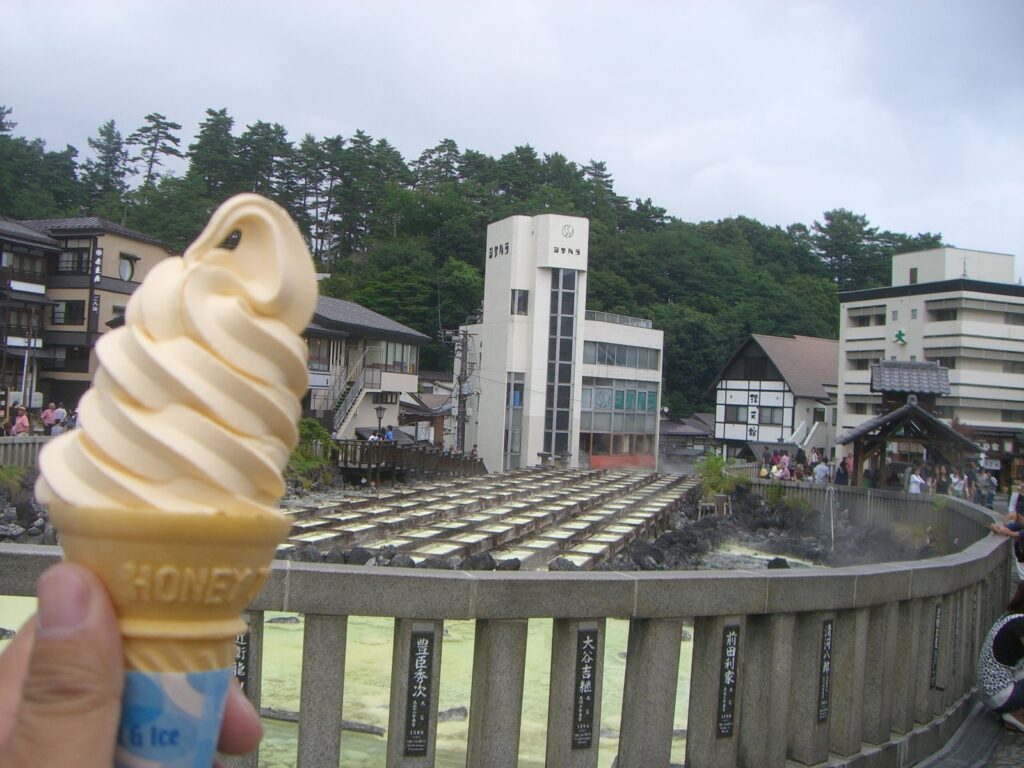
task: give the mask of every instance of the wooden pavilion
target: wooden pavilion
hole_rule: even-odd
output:
[[[871,469],[877,479],[882,480],[890,444],[898,442],[902,446],[918,447],[933,462],[954,466],[976,459],[981,447],[934,415],[936,396],[949,394],[948,370],[935,363],[883,361],[871,366],[872,390],[882,394],[883,413],[838,437],[838,445],[853,445],[854,466],[850,484],[859,484],[866,469]]]

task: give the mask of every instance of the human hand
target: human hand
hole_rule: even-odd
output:
[[[115,744],[120,717],[124,670],[120,635],[111,601],[98,579],[86,568],[64,562],[45,571],[38,583],[39,609],[36,617],[27,621],[0,658],[0,768],[42,768],[52,766],[78,766],[82,768],[110,768],[114,763]],[[218,749],[229,754],[245,754],[257,745],[263,733],[259,718],[238,687],[232,685],[227,699]]]

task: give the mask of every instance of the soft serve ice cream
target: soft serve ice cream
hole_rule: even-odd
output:
[[[128,303],[125,326],[104,335],[95,348],[99,363],[92,387],[79,402],[79,428],[56,438],[42,451],[36,495],[50,510],[67,557],[96,570],[112,594],[123,633],[128,674],[118,754],[118,765],[208,766],[211,762],[237,634],[245,629],[238,614],[263,586],[275,547],[289,528],[275,506],[283,491],[282,470],[297,439],[300,400],[307,386],[306,347],[300,335],[310,319],[318,295],[313,265],[299,231],[282,208],[256,195],[239,195],[223,204],[185,255],[158,263]],[[175,749],[146,741],[150,733],[167,733],[173,723]]]

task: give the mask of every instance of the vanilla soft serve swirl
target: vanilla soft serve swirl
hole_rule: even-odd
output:
[[[37,498],[51,508],[128,510],[142,508],[180,512],[274,513],[283,489],[282,470],[296,442],[301,398],[307,387],[306,345],[300,335],[309,322],[317,297],[315,271],[300,233],[284,209],[256,195],[240,195],[225,202],[183,257],[166,259],[153,268],[127,305],[125,326],[104,335],[95,347],[99,363],[92,386],[79,403],[79,427],[54,439],[41,454]],[[236,232],[241,234],[236,248],[222,246]]]

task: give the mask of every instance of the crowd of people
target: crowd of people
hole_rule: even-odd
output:
[[[35,419],[37,427],[41,427],[42,434],[49,436],[55,436],[75,427],[77,423],[77,411],[69,413],[62,402],[51,402],[39,412],[38,416],[30,417],[27,407],[16,400],[8,412],[7,419],[0,424],[0,435],[13,437],[26,436],[39,431],[32,425]]]
[[[998,488],[998,478],[983,468],[970,463],[957,467],[929,462],[911,464],[901,471],[903,465],[889,464],[884,472],[877,473],[869,469],[864,470],[860,483],[865,486],[901,489],[911,493],[936,493],[963,498],[993,509]],[[823,484],[849,485],[854,475],[853,458],[850,454],[835,461],[827,459],[814,447],[808,455],[803,448],[797,448],[793,456],[784,448],[769,449],[766,445],[760,458],[759,477],[781,480],[804,481]],[[878,484],[879,476],[884,482]]]

